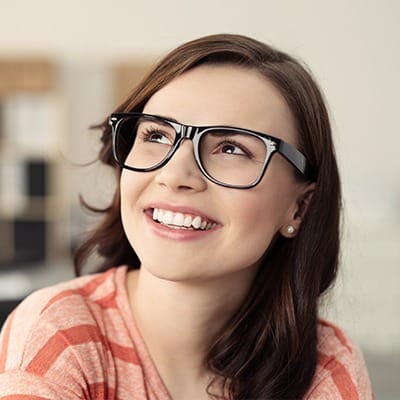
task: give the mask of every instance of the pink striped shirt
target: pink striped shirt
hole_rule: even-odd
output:
[[[10,316],[3,328],[0,339],[0,400],[47,399],[75,400],[80,399],[106,399],[171,400],[169,395],[151,359],[131,314],[126,287],[127,267],[119,267],[100,274],[85,276],[36,292],[27,298]],[[305,399],[373,399],[372,392],[362,355],[356,346],[335,326],[322,320],[318,327],[319,342],[318,347],[319,360],[313,383]]]

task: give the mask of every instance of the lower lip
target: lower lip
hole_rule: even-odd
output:
[[[179,229],[169,228],[168,226],[164,225],[153,220],[152,217],[145,213],[146,218],[148,222],[153,233],[159,236],[167,239],[183,241],[187,241],[201,239],[211,234],[216,231],[218,227],[212,229],[206,230],[201,230]]]

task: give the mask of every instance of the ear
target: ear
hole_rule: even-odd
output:
[[[291,238],[295,237],[305,216],[315,189],[316,185],[315,183],[309,183],[309,184],[302,186],[298,194],[296,202],[285,224],[281,227],[280,232],[284,237]]]

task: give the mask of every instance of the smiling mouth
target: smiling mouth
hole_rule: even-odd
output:
[[[172,229],[193,230],[198,230],[205,231],[213,229],[217,226],[217,223],[209,220],[201,216],[177,212],[171,212],[173,211],[158,208],[154,208],[150,210],[153,220]]]

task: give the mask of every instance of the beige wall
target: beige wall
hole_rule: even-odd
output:
[[[389,353],[400,350],[400,199],[400,125],[398,118],[400,111],[400,24],[400,2],[393,0],[280,1],[250,0],[246,2],[233,0],[173,1],[133,1],[77,0],[61,1],[39,0],[34,1],[0,0],[0,55],[15,55],[38,54],[52,57],[60,65],[59,88],[66,93],[69,105],[70,151],[75,161],[87,161],[95,152],[96,135],[87,133],[87,126],[102,119],[114,105],[110,63],[135,59],[153,59],[182,42],[201,35],[219,32],[236,32],[250,35],[278,46],[303,58],[314,72],[326,95],[332,113],[336,142],[343,180],[345,201],[343,269],[335,293],[336,300],[329,310],[330,316],[341,323],[365,348]],[[95,169],[81,170],[75,169],[70,200],[75,204],[77,192],[85,192],[90,199],[104,201],[111,192],[110,186]]]

